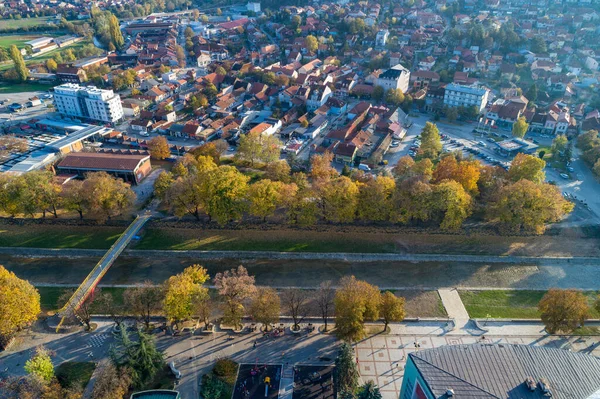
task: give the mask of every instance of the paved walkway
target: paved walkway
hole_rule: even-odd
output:
[[[468,322],[470,318],[457,290],[455,289],[439,289],[438,292],[443,305],[445,308],[449,318],[455,319],[456,328],[463,328]]]

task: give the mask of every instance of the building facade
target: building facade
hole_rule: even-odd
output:
[[[487,103],[489,94],[489,90],[482,88],[453,84],[448,84],[445,89],[443,105],[449,107],[477,107],[480,113],[485,107]]]
[[[71,83],[67,83],[54,88],[54,103],[58,112],[67,116],[98,121],[106,123],[113,123],[117,122],[123,118],[123,111],[120,96],[111,90],[104,90],[91,86],[86,87]]]
[[[378,76],[377,81],[377,85],[382,86],[385,91],[392,89],[400,89],[404,93],[408,90],[409,86],[410,76],[410,71],[404,67],[400,64],[398,64]]]

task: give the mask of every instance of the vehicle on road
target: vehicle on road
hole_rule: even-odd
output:
[[[566,173],[562,173],[561,172],[560,177],[564,179],[569,179],[569,175],[565,174]]]
[[[389,146],[392,148],[396,148],[399,147],[400,144],[398,143],[393,143]]]
[[[485,148],[486,147],[488,146],[484,143],[486,142],[480,141],[479,140],[478,145]]]
[[[371,169],[368,165],[364,164],[360,163],[362,164],[359,164],[358,169],[364,171],[371,171]]]
[[[574,172],[574,168],[572,167],[567,167],[567,170],[570,172]]]

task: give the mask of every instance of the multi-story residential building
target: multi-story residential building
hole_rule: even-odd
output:
[[[452,84],[448,84],[445,89],[443,105],[449,107],[477,107],[480,113],[484,109],[487,103],[489,94],[489,90],[484,88],[469,86],[458,85],[459,84]]]
[[[404,93],[408,90],[410,77],[410,71],[404,67],[400,64],[398,64],[379,75],[377,81],[377,85],[382,86],[386,92],[388,89],[400,89]]]
[[[261,11],[261,6],[260,2],[248,2],[246,6],[247,11],[251,11],[256,13],[260,13]]]
[[[389,31],[386,29],[378,31],[378,32],[376,36],[376,46],[379,47],[384,47],[386,44],[389,37]]]
[[[67,83],[54,88],[54,103],[58,112],[64,115],[109,123],[115,123],[123,118],[123,111],[120,96],[111,90],[104,90],[91,86],[86,87],[71,83]]]

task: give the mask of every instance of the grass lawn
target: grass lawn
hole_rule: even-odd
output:
[[[42,37],[39,35],[9,35],[7,36],[0,36],[0,46],[8,49],[11,45],[15,45],[19,48],[24,47],[25,42]],[[6,20],[0,20],[0,27],[2,22]]]
[[[493,290],[489,291],[460,291],[459,294],[470,316],[474,318],[486,318],[488,314],[493,318],[512,318],[539,319],[540,315],[537,308],[537,305],[544,295],[546,291],[521,290],[517,291],[505,290]],[[590,306],[590,318],[599,318],[600,315],[592,306],[597,297],[598,292],[585,292]]]
[[[58,303],[60,296],[67,290],[71,290],[75,288],[55,287],[36,287],[40,295],[41,308],[43,312],[56,311],[63,305]],[[110,293],[113,297],[114,300],[117,305],[123,304],[123,293],[126,288],[119,288],[108,287],[100,289],[102,293]],[[103,314],[102,309],[98,306],[92,306],[93,311],[96,313]]]
[[[51,16],[45,16],[43,17],[32,18],[12,19],[4,19],[0,20],[0,30],[9,29],[15,29],[27,27],[30,28],[30,27],[47,25],[50,20],[55,18]]]
[[[88,383],[96,367],[95,363],[91,362],[65,362],[56,367],[56,376],[62,387],[66,388],[75,387],[79,387],[83,390]]]
[[[0,84],[0,94],[22,93],[29,92],[47,91],[53,87],[53,85],[49,85],[31,82],[32,83],[12,84],[5,84],[7,83]]]
[[[99,249],[108,249],[125,229],[118,227],[88,226],[59,226],[47,225],[43,226],[37,225],[20,226],[8,225],[0,225],[0,247],[7,247],[57,248],[76,248]]]
[[[88,40],[82,40],[67,46],[61,47],[38,56],[25,60],[27,66],[43,64],[49,59],[53,57],[55,54],[60,53],[69,48],[75,50],[79,49],[88,44],[92,42]],[[12,61],[8,61],[0,64],[0,71],[4,71],[10,69],[13,65]]]

